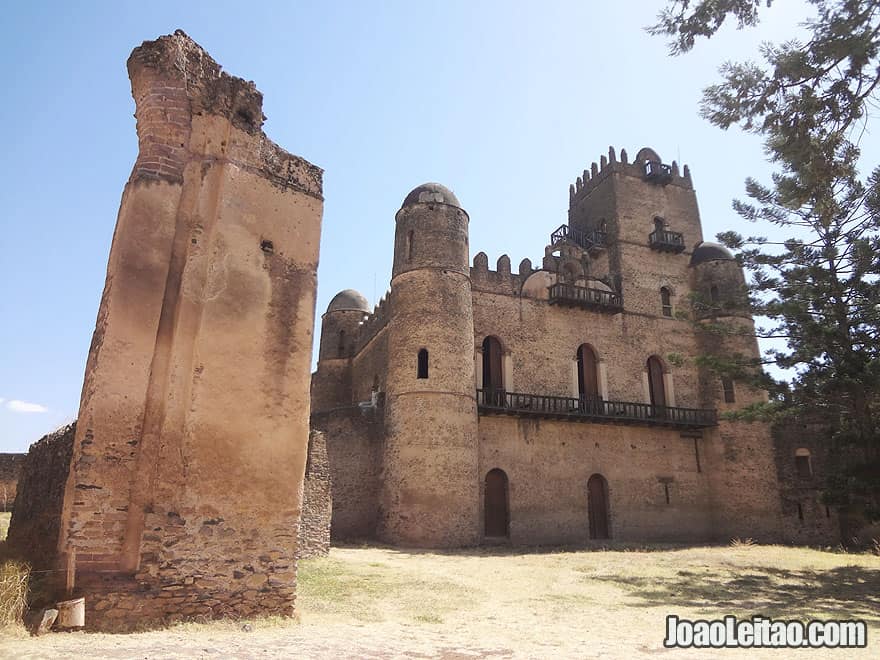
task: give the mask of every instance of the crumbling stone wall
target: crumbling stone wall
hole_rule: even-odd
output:
[[[26,454],[8,453],[0,453],[0,512],[7,511],[11,511],[16,495],[17,485]]]
[[[54,566],[60,530],[60,516],[63,502],[64,486],[69,470],[76,426],[75,422],[43,437],[31,446],[21,466],[16,499],[6,543],[13,554],[27,561],[36,569],[47,569]]]
[[[75,590],[87,596],[90,627],[122,629],[184,618],[292,614],[295,595],[295,556],[308,435],[309,378],[322,201],[322,170],[274,145],[262,131],[262,96],[253,83],[229,75],[187,35],[180,31],[136,47],[127,63],[136,109],[139,155],[122,197],[104,290],[86,370],[71,469],[65,490],[59,565],[75,567]]]
[[[835,507],[825,505],[821,500],[821,495],[828,472],[830,441],[834,431],[829,425],[819,420],[790,419],[777,422],[773,427],[774,457],[781,493],[783,530],[787,541],[800,544],[819,545],[835,545],[841,541],[841,521]],[[798,472],[796,456],[799,449],[809,451],[808,462],[810,473],[805,474]]]
[[[331,495],[331,479],[324,433],[312,431],[309,438],[308,456],[303,484],[302,511],[298,535],[298,559],[327,555],[330,547],[330,531],[332,504]]]

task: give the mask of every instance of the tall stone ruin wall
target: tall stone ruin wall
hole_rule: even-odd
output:
[[[292,614],[295,596],[295,557],[308,438],[309,380],[322,204],[322,170],[274,145],[262,131],[262,96],[253,83],[226,74],[201,47],[180,31],[137,47],[127,62],[136,108],[139,155],[122,197],[101,304],[87,364],[71,467],[65,491],[58,565],[74,572],[75,592],[86,596],[90,627],[117,630],[189,618]]]
[[[298,559],[328,555],[330,546],[330,529],[332,506],[330,469],[325,438],[323,432],[311,431],[309,439],[308,457],[303,485],[302,512],[298,534]]]
[[[9,453],[0,453],[0,512],[6,512],[11,511],[16,497],[17,485],[22,467],[25,461],[25,454]]]
[[[7,538],[7,545],[13,555],[25,560],[35,569],[49,569],[55,565],[65,484],[70,467],[73,442],[76,426],[75,422],[45,436],[31,446],[21,466],[18,483],[18,491]]]

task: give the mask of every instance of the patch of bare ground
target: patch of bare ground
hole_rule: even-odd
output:
[[[625,658],[672,655],[683,658],[705,658],[708,651],[663,649],[666,614],[674,613],[684,618],[720,618],[729,613],[745,619],[755,614],[788,619],[865,619],[869,626],[867,649],[837,651],[841,658],[877,657],[880,646],[880,557],[795,548],[756,546],[680,548],[670,547],[522,551],[504,548],[436,552],[367,547],[334,547],[329,557],[302,561],[299,573],[299,621],[261,620],[251,622],[251,632],[242,631],[240,623],[186,624],[164,630],[128,635],[56,634],[34,639],[8,630],[0,639],[0,655],[5,657],[176,658],[186,657],[279,658],[498,658],[529,657]],[[752,658],[825,657],[829,650],[739,649],[724,654]]]

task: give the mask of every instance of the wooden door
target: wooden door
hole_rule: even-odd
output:
[[[496,468],[489,471],[486,476],[484,497],[485,509],[485,537],[509,537],[508,479],[504,471]]]
[[[578,349],[577,353],[578,373],[578,385],[580,397],[590,399],[598,399],[599,395],[598,378],[598,362],[595,354],[591,347],[586,344],[582,344]]]
[[[588,512],[589,534],[590,539],[610,539],[610,531],[608,511],[607,484],[606,480],[600,474],[593,474],[588,481]]]
[[[483,388],[486,390],[504,390],[502,359],[502,350],[500,341],[494,337],[490,336],[485,338],[483,345]]]
[[[656,406],[666,406],[666,398],[663,375],[663,368],[660,360],[653,356],[648,359],[647,365],[649,385],[650,403]]]

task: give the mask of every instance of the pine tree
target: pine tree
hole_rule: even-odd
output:
[[[848,457],[828,480],[826,502],[855,505],[870,519],[880,519],[880,203],[880,166],[863,178],[859,145],[875,108],[880,80],[880,0],[809,0],[816,14],[804,22],[811,38],[805,44],[796,40],[761,46],[762,62],[726,63],[721,68],[722,81],[705,89],[700,113],[723,130],[735,126],[763,137],[767,157],[775,167],[771,182],[763,184],[750,177],[746,182],[747,201],[734,201],[734,209],[749,222],[772,224],[789,239],[775,243],[760,235],[744,237],[734,230],[719,234],[718,239],[737,252],[737,258],[751,274],[750,291],[754,314],[771,322],[759,335],[785,338],[786,348],[767,352],[767,360],[795,372],[784,408],[789,415],[808,411],[822,414],[834,431],[835,454]],[[676,55],[691,51],[699,37],[709,38],[731,19],[741,28],[755,25],[772,0],[671,0],[649,32],[670,37],[670,52]]]

